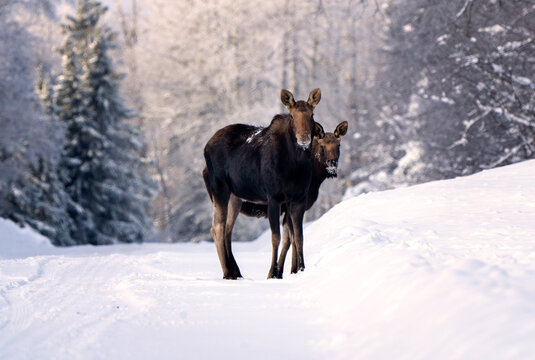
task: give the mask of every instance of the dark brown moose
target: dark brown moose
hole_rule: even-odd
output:
[[[312,146],[313,166],[311,183],[308,192],[306,210],[310,209],[317,199],[319,194],[319,188],[325,179],[337,176],[337,167],[340,154],[340,146],[341,138],[347,133],[348,123],[344,120],[335,128],[334,133],[324,133],[322,128],[314,138]],[[292,262],[291,273],[297,273],[297,266],[296,249],[292,240],[293,229],[291,219],[285,214],[283,220],[283,236],[281,252],[278,264],[279,276],[282,279],[285,258],[290,245],[292,243]],[[244,201],[241,206],[240,212],[246,216],[259,217],[267,217],[267,208],[265,205]],[[282,211],[285,211],[284,205]]]
[[[277,260],[280,241],[280,223],[281,205],[285,205],[293,226],[293,237],[297,254],[296,267],[304,270],[302,224],[307,202],[307,195],[311,180],[312,166],[311,146],[313,137],[319,129],[313,119],[313,111],[321,97],[320,89],[315,89],[310,92],[308,101],[295,101],[291,91],[281,89],[281,100],[290,113],[275,115],[268,127],[261,128],[243,124],[233,124],[218,130],[207,143],[204,150],[206,165],[203,174],[206,187],[214,206],[214,211],[211,231],[225,279],[235,279],[242,276],[231,250],[231,232],[243,201],[265,204],[272,234],[272,259],[268,278],[279,277]]]

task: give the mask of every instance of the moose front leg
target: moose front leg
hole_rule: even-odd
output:
[[[306,203],[292,203],[289,207],[289,211],[292,222],[293,234],[292,238],[297,259],[297,271],[303,271],[305,267],[304,263],[303,244],[303,219],[305,211]]]
[[[295,241],[292,240],[291,244],[292,246],[292,256],[291,273],[293,274],[297,273],[297,254],[298,254],[296,246]],[[292,230],[293,232],[293,229]]]
[[[279,270],[278,278],[282,279],[283,275],[284,265],[285,259],[291,243],[291,221],[290,217],[287,211],[283,219],[283,229],[282,242],[281,253],[278,262],[278,272]]]
[[[291,272],[292,274],[297,273],[297,264],[298,262],[297,257],[298,251],[297,253],[296,245],[294,239],[294,235],[293,224],[291,220],[291,216],[287,213],[283,227],[284,231],[288,234],[287,239],[283,232],[283,241],[281,253],[281,258],[283,251],[285,256],[287,252],[291,243],[292,249],[292,253]],[[281,263],[281,259],[279,259],[279,271],[282,271]],[[282,259],[282,263],[284,263],[285,259]]]
[[[268,203],[268,218],[272,234],[272,257],[271,266],[267,278],[277,278],[279,273],[277,263],[278,249],[280,242],[280,205],[277,201],[270,200]]]

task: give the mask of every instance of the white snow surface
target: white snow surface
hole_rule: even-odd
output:
[[[535,160],[483,172],[472,176],[350,198],[336,206],[305,229],[305,250],[306,270],[296,275],[288,275],[289,263],[283,280],[266,280],[270,259],[269,233],[250,243],[234,243],[234,253],[246,279],[234,281],[221,280],[222,274],[213,244],[154,244],[64,248],[53,248],[41,236],[0,218],[0,359],[396,359],[535,359]]]

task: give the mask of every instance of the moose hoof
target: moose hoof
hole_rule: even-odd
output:
[[[278,278],[278,268],[274,267],[276,268],[270,270],[267,277],[268,279],[277,278]]]

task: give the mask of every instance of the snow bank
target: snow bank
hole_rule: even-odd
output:
[[[472,176],[350,198],[336,206],[305,229],[305,251],[306,271],[295,275],[285,274],[284,280],[265,280],[270,261],[269,234],[250,244],[233,244],[234,251],[245,280],[224,282],[213,244],[153,244],[53,249],[42,237],[27,229],[19,229],[7,221],[0,220],[0,359],[54,358],[59,359],[177,359],[274,359],[535,359],[535,237],[535,160],[515,165],[483,172]]]
[[[480,173],[472,176],[361,196],[344,201],[306,229],[306,246],[309,262],[307,271],[301,275],[302,283],[309,291],[309,301],[316,301],[320,310],[316,321],[325,327],[325,336],[320,343],[321,351],[337,353],[340,358],[351,359],[353,354],[366,359],[521,359],[535,358],[535,349],[531,343],[535,335],[535,160]]]
[[[21,228],[12,222],[6,219],[0,218],[0,259],[24,257],[38,255],[49,254],[53,252],[54,248],[51,244],[49,239],[41,235],[29,227]]]

